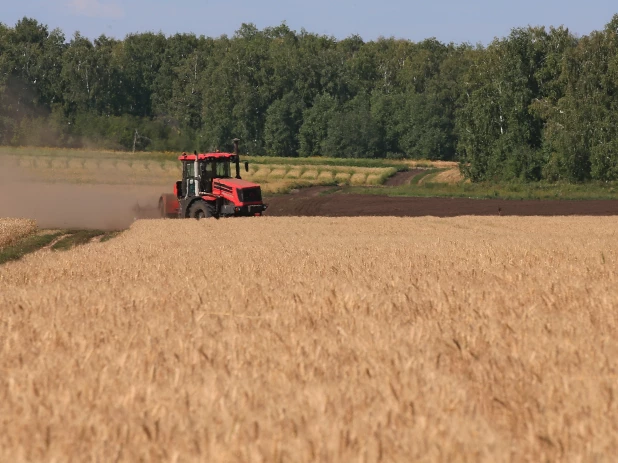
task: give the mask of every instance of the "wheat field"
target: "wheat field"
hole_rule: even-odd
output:
[[[464,182],[464,178],[460,171],[458,167],[454,168],[448,169],[441,172],[431,178],[429,182],[436,183],[446,183],[450,184]]]
[[[0,248],[7,246],[22,238],[35,232],[36,230],[36,222],[32,220],[26,219],[0,218]]]
[[[618,302],[616,218],[313,218],[260,218],[192,221],[142,220],[110,242],[89,244],[65,253],[40,252],[0,267],[0,461],[176,461],[302,462],[309,461],[611,461],[618,450],[616,309]]]

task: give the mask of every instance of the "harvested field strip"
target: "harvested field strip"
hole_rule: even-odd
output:
[[[380,176],[376,174],[368,174],[366,178],[365,183],[369,185],[376,185],[380,184],[382,180],[381,176]]]
[[[276,180],[267,182],[262,184],[262,192],[268,195],[284,195],[296,189],[313,188],[320,188],[324,186],[333,186],[335,183],[333,179],[327,179],[323,178],[319,179],[291,179],[290,178],[283,180]],[[267,198],[265,202],[269,202]]]
[[[350,180],[350,184],[354,185],[358,185],[365,184],[367,179],[367,174],[363,173],[355,173],[351,176]]]
[[[269,175],[272,178],[284,178],[286,174],[288,169],[279,167],[275,168],[273,168]]]
[[[355,168],[392,168],[396,170],[406,170],[407,164],[403,162],[374,159],[329,158],[316,157],[314,158],[301,158],[294,157],[288,158],[260,156],[243,156],[242,160],[247,160],[251,163],[289,165],[304,165],[316,167],[338,167],[345,166]]]
[[[287,172],[286,177],[290,179],[295,179],[300,177],[301,175],[301,169],[297,167],[295,168],[293,167]]]
[[[336,174],[335,179],[336,181],[344,183],[348,183],[350,181],[351,175],[352,174],[344,172],[340,172]]]
[[[64,157],[82,159],[93,159],[104,160],[115,159],[141,161],[176,162],[180,152],[133,152],[105,150],[70,149],[60,148],[24,147],[15,147],[1,146],[0,151],[0,156],[8,156],[23,157],[30,156],[38,158],[53,158]],[[289,165],[289,164],[319,166],[342,166],[376,168],[394,168],[398,170],[404,169],[411,163],[417,162],[432,165],[432,161],[398,161],[394,160],[339,158],[317,157],[304,158],[290,157],[249,156],[243,154],[242,159],[251,163]]]
[[[139,221],[111,243],[83,245],[61,255],[30,256],[0,268],[0,416],[5,420],[0,437],[0,460],[7,461],[406,461],[591,461],[618,453],[615,373],[618,369],[618,317],[618,251],[616,218],[347,218],[264,218],[256,219],[185,221]],[[212,236],[248,236],[241,247]],[[213,284],[210,268],[225,285]]]
[[[312,165],[298,165],[252,164],[249,172],[245,174],[245,178],[267,182],[271,180],[304,178],[314,180],[318,179],[323,180],[332,180],[335,178],[349,178],[354,175],[361,179],[371,178],[370,184],[383,183],[383,181],[398,172],[393,168],[346,167],[342,166]]]
[[[301,176],[301,178],[306,179],[316,179],[318,176],[318,171],[315,169],[308,169],[310,170],[305,170],[305,171]]]
[[[25,171],[21,176],[38,181],[58,183],[72,183],[122,185],[126,184],[139,185],[170,185],[181,176],[180,162],[174,161],[163,161],[139,159],[99,158],[83,158],[32,156],[22,158],[16,157],[10,158],[11,164]],[[241,173],[245,179],[258,182],[265,185],[272,182],[302,178],[314,185],[318,185],[334,181],[336,175],[344,183],[351,177],[355,178],[354,183],[360,185],[366,184],[373,185],[380,184],[398,171],[395,167],[379,167],[323,165],[312,163],[306,165],[287,163],[279,164],[259,162],[264,158],[259,158],[250,164],[250,171]]]

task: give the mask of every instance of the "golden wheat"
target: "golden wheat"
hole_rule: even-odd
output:
[[[22,219],[0,218],[0,248],[8,245],[22,238],[35,232],[36,230],[36,222],[28,219]]]
[[[367,181],[367,174],[363,172],[359,172],[353,174],[350,179],[350,184],[355,185],[361,185],[366,183]]]
[[[447,183],[451,184],[454,183],[458,183],[462,181],[463,177],[458,167],[450,169],[440,172],[429,180],[429,182],[436,183]]]
[[[275,218],[186,221],[140,221],[111,242],[90,244],[66,253],[41,252],[0,268],[0,461],[406,461],[571,461],[612,460],[618,449],[616,387],[618,352],[616,308],[618,304],[618,218]]]
[[[452,161],[445,161],[415,160],[408,160],[402,162],[410,167],[430,167],[443,169],[456,168],[459,166],[458,162]]]

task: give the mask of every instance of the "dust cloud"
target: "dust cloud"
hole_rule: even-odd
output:
[[[162,191],[162,186],[152,186],[50,183],[37,182],[28,170],[15,166],[10,162],[0,157],[0,217],[27,218],[36,220],[39,228],[82,228],[108,230],[126,229],[136,218],[156,216],[157,201]]]

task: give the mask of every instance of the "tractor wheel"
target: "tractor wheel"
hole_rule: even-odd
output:
[[[191,205],[189,212],[189,217],[193,218],[198,220],[211,217],[214,215],[212,206],[203,201],[200,200]]]

